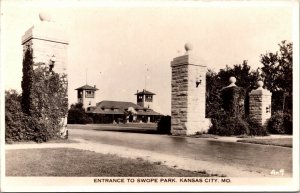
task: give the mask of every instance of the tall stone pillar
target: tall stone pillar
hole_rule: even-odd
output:
[[[28,29],[22,37],[23,53],[29,48],[31,48],[33,52],[33,59],[35,65],[48,65],[54,62],[53,70],[60,74],[67,74],[67,56],[68,40],[67,36],[63,30],[51,20],[51,16],[46,13],[40,13],[39,17],[41,21],[39,24],[35,25]]]
[[[171,110],[171,133],[174,135],[190,135],[194,134],[198,132],[202,133],[207,131],[209,127],[208,121],[205,117],[205,106],[206,78],[206,73],[207,69],[203,62],[197,57],[192,53],[192,45],[187,43],[185,46],[186,53],[185,55],[174,58],[171,63],[172,73],[172,80],[171,85],[172,89]]]
[[[51,16],[46,13],[40,13],[39,16],[41,21],[37,24],[28,29],[22,37],[23,53],[25,58],[25,54],[28,49],[31,49],[32,53],[33,63],[33,71],[39,66],[47,67],[49,70],[59,74],[62,79],[63,79],[65,88],[67,88],[68,81],[67,78],[67,49],[69,44],[67,36],[64,31],[55,22],[51,20]],[[23,96],[28,104],[33,100],[31,95],[30,94],[34,88],[27,87],[23,89],[23,93],[27,93]],[[67,115],[65,115],[60,119],[61,132],[66,133]],[[24,71],[25,66],[23,66],[23,81],[25,76],[27,77],[32,76],[29,71]],[[68,101],[68,97],[63,100]],[[41,100],[40,98],[34,100]],[[26,63],[22,65],[27,65]]]
[[[266,126],[268,120],[270,119],[271,115],[271,100],[272,94],[269,90],[261,88],[263,87],[263,83],[262,81],[258,81],[258,87],[256,90],[252,90],[249,95],[249,115],[251,119],[252,119],[259,124],[263,126]]]

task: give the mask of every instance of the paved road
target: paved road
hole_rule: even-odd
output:
[[[227,142],[200,138],[178,137],[165,135],[151,134],[147,134],[147,130],[145,128],[141,133],[135,132],[139,129],[133,128],[121,128],[113,126],[104,126],[88,125],[84,126],[80,125],[69,125],[70,138],[79,138],[94,142],[98,142],[104,144],[120,146],[153,151],[158,153],[162,153],[192,159],[224,164],[224,166],[237,166],[249,171],[264,172],[262,173],[269,172],[273,169],[277,171],[281,169],[285,169],[285,176],[291,176],[292,168],[292,148],[262,145]],[[127,130],[126,132],[122,132],[122,130]],[[153,133],[153,128],[152,131],[148,133]]]

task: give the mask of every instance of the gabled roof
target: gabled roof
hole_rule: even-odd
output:
[[[123,114],[131,107],[135,110],[137,115],[161,115],[161,114],[156,112],[151,109],[144,108],[138,105],[131,102],[119,101],[109,101],[105,100],[105,101],[98,102],[96,108],[92,110],[88,113],[103,114]]]
[[[153,93],[144,89],[140,92],[138,92],[134,95],[155,95],[155,93]]]
[[[97,107],[96,108],[100,107],[101,108],[106,108],[123,109],[128,109],[129,107],[133,107],[133,108],[138,110],[143,109],[144,109],[144,108],[136,104],[131,102],[119,101],[113,101],[103,100],[105,101],[100,101],[102,102],[97,103]]]
[[[92,86],[87,85],[83,85],[85,86],[82,86],[74,90],[100,90]]]

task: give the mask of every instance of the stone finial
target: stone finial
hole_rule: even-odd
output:
[[[231,83],[235,84],[236,80],[236,78],[234,77],[230,77],[229,80],[230,83],[233,84]]]
[[[39,12],[39,17],[42,22],[44,21],[49,22],[51,22],[52,21],[51,14],[46,12],[41,12],[40,14]]]
[[[230,77],[229,80],[230,83],[228,87],[236,86],[236,83],[235,85],[236,81],[236,78],[234,77]]]
[[[264,84],[263,81],[258,81],[257,83],[258,89],[264,89],[262,88]]]
[[[185,47],[186,53],[190,53],[188,52],[192,51],[193,47],[194,46],[190,43],[186,43],[184,47]]]

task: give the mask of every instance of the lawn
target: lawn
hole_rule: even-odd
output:
[[[115,155],[110,155],[97,153],[90,151],[67,148],[48,148],[46,149],[37,149],[15,150],[6,150],[6,176],[62,176],[66,177],[70,176],[79,177],[126,177],[179,177],[206,177],[210,175],[204,171],[195,172],[171,168],[164,166],[159,162],[151,163],[142,159],[135,159],[121,158]]]
[[[249,139],[237,140],[237,142],[248,143],[260,144],[267,145],[271,145],[287,147],[292,147],[292,138],[281,138],[265,139],[261,139],[251,138]]]

